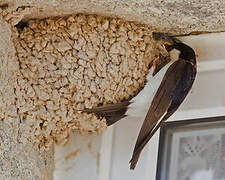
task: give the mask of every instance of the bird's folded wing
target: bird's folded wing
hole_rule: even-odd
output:
[[[147,143],[150,139],[150,137],[151,133],[157,124],[160,119],[167,111],[171,103],[171,92],[173,91],[174,87],[174,86],[179,79],[183,72],[186,65],[185,61],[184,60],[180,60],[175,62],[170,66],[166,72],[162,81],[153,99],[150,107],[146,116],[138,137],[136,143],[132,157],[131,161],[130,162],[131,164],[129,168],[134,169],[138,160],[140,154],[142,150]]]

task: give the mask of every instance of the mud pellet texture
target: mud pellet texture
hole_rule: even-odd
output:
[[[46,147],[54,142],[61,144],[67,142],[70,131],[75,129],[81,132],[101,132],[106,126],[105,119],[101,119],[92,114],[81,113],[78,109],[90,108],[101,103],[115,103],[133,97],[144,86],[145,78],[148,72],[149,65],[154,57],[154,52],[155,46],[152,39],[150,30],[146,27],[130,22],[126,22],[119,19],[110,19],[102,17],[89,15],[75,15],[63,18],[52,18],[40,20],[29,20],[19,31],[18,38],[14,40],[19,71],[15,87],[16,100],[15,104],[11,106],[9,116],[13,118],[19,116],[25,122],[24,130],[28,138],[35,142],[41,142],[39,146]]]

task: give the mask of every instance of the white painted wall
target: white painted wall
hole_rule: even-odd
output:
[[[126,118],[108,129],[102,136],[83,136],[74,134],[67,146],[63,147],[56,147],[55,154],[56,163],[55,178],[53,179],[62,180],[72,180],[70,179],[87,180],[91,179],[94,180],[135,180],[139,179],[146,180],[151,180],[155,179],[159,137],[159,131],[155,134],[142,153],[136,169],[133,171],[129,170],[129,163],[139,130],[146,114],[141,115],[143,116]],[[168,121],[189,119],[205,117],[209,117],[225,115],[225,33],[216,33],[218,34],[213,34],[193,36],[182,38],[182,40],[194,48],[198,56],[198,74],[191,93],[188,96],[177,112]],[[65,158],[69,153],[77,150],[80,149],[77,155],[66,161]],[[159,75],[154,82],[160,82],[159,79],[163,75]],[[89,146],[89,142],[92,142],[91,151]],[[100,155],[100,159],[98,159],[98,152]]]

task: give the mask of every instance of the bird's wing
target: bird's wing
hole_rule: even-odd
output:
[[[177,81],[172,92],[171,97],[173,100],[173,101],[170,108],[169,107],[169,111],[176,107],[177,106],[179,106],[183,101],[187,95],[191,88],[195,79],[197,72],[196,68],[192,63],[188,62],[186,62],[185,68],[185,72],[181,77],[179,81]]]
[[[107,124],[109,126],[113,124],[119,120],[125,117],[126,116],[125,114],[128,108],[128,106],[132,103],[129,101],[123,101],[123,102],[112,104],[107,104],[97,107],[90,109],[85,109],[80,111],[90,113],[94,113],[98,116],[102,116],[106,118]]]
[[[130,162],[131,164],[129,168],[134,169],[138,160],[140,154],[143,148],[147,143],[150,139],[153,134],[151,134],[160,119],[167,111],[172,101],[171,96],[171,94],[174,89],[174,87],[183,75],[185,73],[186,63],[184,60],[178,60],[173,63],[168,69],[165,74],[163,79],[154,97],[150,107],[148,111],[143,124],[139,133],[134,150],[131,161]]]

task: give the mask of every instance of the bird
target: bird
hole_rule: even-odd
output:
[[[193,84],[196,77],[197,71],[196,56],[194,51],[191,47],[172,37],[162,33],[153,34],[153,38],[159,41],[163,41],[163,47],[166,49],[167,53],[174,49],[178,50],[180,53],[178,58],[175,62],[171,64],[167,70],[159,87],[152,101],[137,139],[131,160],[130,161],[130,169],[134,169],[136,165],[142,150],[154,134],[164,123],[178,108],[184,100],[187,95],[192,87]]]
[[[151,102],[150,100],[151,92],[150,93],[150,84],[148,81],[142,91],[135,97],[131,100],[126,100],[122,102],[113,104],[108,104],[100,106],[95,108],[81,110],[84,112],[90,113],[94,113],[98,116],[102,116],[106,118],[107,124],[109,126],[129,115],[128,107],[132,106],[136,102],[133,100],[141,101],[145,100],[148,105],[147,115],[146,115],[137,139],[130,162],[130,169],[135,169],[137,163],[142,150],[151,138],[155,133],[164,123],[178,108],[184,100],[187,95],[192,87],[197,73],[196,55],[193,49],[176,38],[167,34],[158,32],[154,33],[153,31],[152,35],[154,40],[158,41],[160,45],[161,49],[160,58],[168,58],[172,50],[176,49],[179,53],[177,60],[170,65],[165,74]],[[152,76],[156,75],[160,71],[161,67],[159,69],[155,68]],[[148,74],[147,79],[151,76]],[[166,63],[170,62],[167,59]]]

